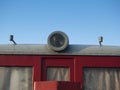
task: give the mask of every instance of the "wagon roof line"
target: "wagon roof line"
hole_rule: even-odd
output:
[[[47,44],[20,44],[16,45],[10,44],[6,44],[4,45],[0,45],[0,54],[26,54],[41,55],[107,55],[116,56],[120,56],[120,46],[107,46],[91,45],[69,45],[67,49],[61,52],[56,52],[50,49],[49,48]]]

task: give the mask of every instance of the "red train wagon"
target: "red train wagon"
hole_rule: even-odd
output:
[[[67,36],[64,32],[56,31],[58,32],[53,32],[48,38],[48,44],[16,44],[0,45],[0,90],[120,90],[120,46],[116,46],[86,45],[69,45],[69,41]]]

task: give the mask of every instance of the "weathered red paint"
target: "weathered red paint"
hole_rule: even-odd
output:
[[[40,71],[41,67],[40,66],[41,62],[40,61],[40,57],[36,56],[32,56],[18,55],[0,55],[0,66],[13,66],[11,67],[18,66],[23,67],[27,66],[30,67],[28,66],[33,67],[33,81],[37,81],[40,80],[40,75],[41,77]]]
[[[86,67],[113,67],[120,68],[120,56],[64,56],[66,55],[62,56],[50,56],[34,55],[0,55],[0,67],[5,66],[18,66],[22,67],[27,66],[33,67],[33,84],[36,81],[42,81],[46,80],[46,68],[49,66],[56,66],[60,67],[58,66],[69,67],[70,69],[70,80],[74,82],[80,82],[83,87],[83,69]]]
[[[53,66],[58,67],[69,67],[70,69],[70,81],[74,81],[74,61],[73,57],[67,57],[69,56],[63,57],[59,57],[61,56],[55,57],[57,56],[53,57],[47,57],[42,60],[42,64],[43,62],[42,66],[43,70],[42,69],[43,74],[42,77],[43,75],[42,79],[45,80],[46,80],[46,72],[47,70],[46,71],[47,67],[53,67],[55,67]]]
[[[38,82],[35,82],[34,85],[34,87],[35,85],[34,90],[81,90],[80,87],[81,89],[80,84],[81,83],[75,82],[66,82],[58,81],[60,82],[56,81],[42,81]]]
[[[112,68],[120,68],[120,57],[116,56],[77,56],[75,60],[75,82],[80,82],[82,85],[83,88],[83,78],[84,78],[83,74],[83,70],[85,67],[94,68],[96,67],[97,68],[109,67]]]

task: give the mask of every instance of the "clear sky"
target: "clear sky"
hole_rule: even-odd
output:
[[[50,33],[57,30],[65,32],[68,36],[69,38],[70,44],[83,44],[94,45],[98,45],[98,36],[103,36],[104,40],[103,45],[109,45],[120,46],[120,0],[0,0],[0,44],[12,44],[9,40],[9,34],[13,34],[15,38],[15,41],[19,44],[47,44],[47,39]]]

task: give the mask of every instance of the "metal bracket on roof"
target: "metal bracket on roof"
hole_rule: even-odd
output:
[[[14,36],[12,35],[10,35],[10,41],[12,41],[16,46],[17,44],[14,40]]]
[[[102,46],[103,38],[104,37],[100,36],[98,37],[99,45]]]

